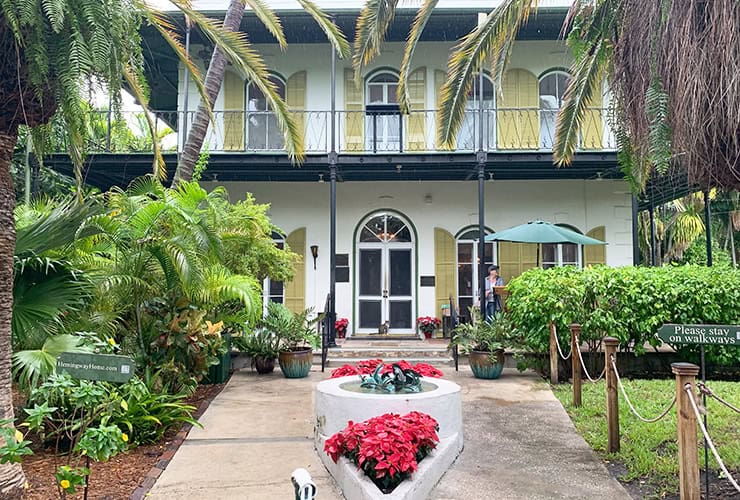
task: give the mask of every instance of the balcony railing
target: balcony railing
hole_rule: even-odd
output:
[[[346,154],[419,153],[450,152],[436,142],[436,126],[437,114],[435,110],[413,111],[405,116],[394,110],[370,111],[336,111],[335,146],[337,152]],[[554,141],[557,110],[530,108],[496,108],[498,109],[471,110],[464,115],[453,152],[472,152],[481,148],[486,152],[507,151],[551,151]],[[278,153],[284,151],[284,141],[273,112],[225,111],[213,111],[215,120],[209,128],[203,147],[210,152]],[[118,117],[108,117],[108,111],[95,112],[91,119],[93,131],[89,146],[90,152],[151,152],[151,141],[141,112],[124,112]],[[297,111],[292,114],[305,135],[305,146],[307,154],[326,154],[331,148],[331,113],[327,111]],[[608,124],[607,109],[593,108],[587,110],[579,139],[579,151],[603,151],[616,149],[616,141]],[[181,148],[194,117],[195,111],[153,111],[154,122],[164,150],[174,151]]]

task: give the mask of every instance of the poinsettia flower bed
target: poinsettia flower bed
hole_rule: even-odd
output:
[[[381,359],[373,359],[371,360],[364,360],[359,362],[355,365],[345,364],[331,371],[331,378],[335,378],[354,375],[371,375],[379,365],[384,363]],[[411,369],[423,377],[442,378],[444,375],[442,371],[433,366],[426,363],[417,363],[413,365],[405,360],[402,360],[395,363],[403,370]],[[381,374],[392,372],[392,363],[388,363],[381,369]]]
[[[439,441],[437,420],[422,412],[412,412],[402,416],[397,414],[389,413],[358,423],[349,422],[346,428],[330,437],[325,443],[324,450],[336,464],[340,456],[345,456],[368,476],[371,481],[384,493],[389,493],[418,469],[418,463],[434,449]]]

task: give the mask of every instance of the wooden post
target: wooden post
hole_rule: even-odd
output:
[[[551,384],[558,384],[559,380],[558,374],[558,370],[559,356],[556,341],[557,343],[556,336],[557,334],[555,325],[552,321],[549,322],[550,336],[550,380]]]
[[[671,368],[676,377],[677,419],[679,455],[679,473],[680,495],[681,500],[700,500],[700,479],[698,459],[697,420],[688,395],[684,389],[686,384],[691,385],[691,390],[695,395],[695,379],[699,372],[699,367],[689,363],[672,363]]]
[[[580,407],[582,404],[581,356],[580,347],[581,325],[577,323],[570,324],[571,338],[571,356],[572,374],[573,396],[573,401],[574,407]]]
[[[618,398],[618,390],[616,376],[611,361],[612,355],[616,365],[616,353],[619,342],[616,338],[610,337],[604,338],[605,352],[606,381],[607,401],[607,422],[608,438],[607,453],[617,453],[620,449]]]

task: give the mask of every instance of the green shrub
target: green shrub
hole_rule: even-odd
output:
[[[619,339],[622,348],[642,354],[646,343],[656,346],[662,343],[655,334],[663,323],[698,324],[738,324],[740,318],[740,270],[723,267],[711,268],[687,265],[675,267],[668,266],[654,268],[632,267],[613,268],[602,266],[580,270],[574,268],[538,269],[531,270],[512,280],[509,286],[510,295],[507,304],[512,322],[523,334],[529,347],[536,351],[546,351],[549,344],[548,322],[553,321],[557,327],[561,344],[569,340],[568,323],[581,322],[583,340],[595,341],[609,335]],[[710,345],[707,350],[711,360],[725,365],[737,362],[740,352]],[[681,348],[687,353],[697,348]]]

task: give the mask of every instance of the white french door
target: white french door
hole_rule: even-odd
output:
[[[414,334],[414,249],[410,230],[402,220],[390,214],[379,214],[369,219],[360,233],[357,252],[357,276],[358,290],[356,307],[357,315],[357,332],[366,334],[377,333],[386,327],[389,334]]]

